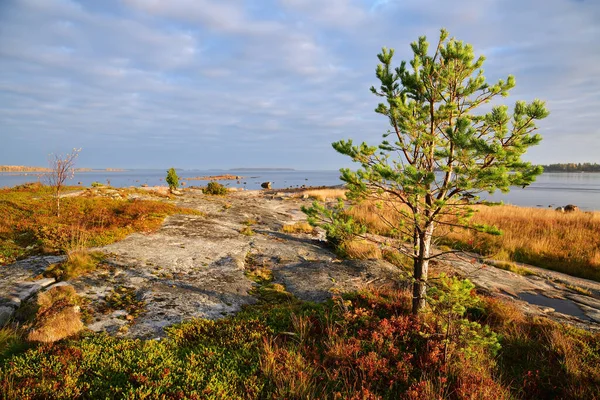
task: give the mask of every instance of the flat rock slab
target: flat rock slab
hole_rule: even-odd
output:
[[[55,282],[55,278],[39,278],[44,271],[51,265],[65,260],[63,256],[44,256],[42,257],[32,257],[18,261],[10,265],[0,266],[0,327],[4,325],[10,318],[14,312],[21,304],[24,301],[35,294],[39,291]]]
[[[341,262],[304,262],[297,264],[291,264],[273,270],[275,281],[283,284],[290,293],[303,300],[319,302],[331,297],[333,292],[337,291],[344,292],[350,292],[359,290],[371,285],[375,286],[386,285],[398,286],[400,282],[405,282],[398,268],[384,261],[376,260],[348,260]]]
[[[299,203],[287,201],[263,199],[244,193],[224,197],[187,195],[177,200],[180,205],[202,211],[205,215],[176,215],[169,217],[158,231],[150,234],[134,234],[119,242],[97,249],[107,254],[108,267],[71,281],[79,294],[89,299],[94,320],[89,325],[89,329],[138,338],[155,338],[164,336],[164,327],[194,318],[219,318],[239,311],[243,305],[254,303],[258,300],[250,294],[255,284],[245,276],[249,257],[260,257],[268,268],[273,268],[305,262],[331,262],[336,256],[325,248],[323,243],[307,235],[289,235],[278,232],[282,226],[298,220]],[[120,310],[106,309],[106,299],[119,288],[133,289],[137,301],[143,304],[143,310],[134,320]],[[252,225],[253,235],[247,236],[239,232],[248,225]]]

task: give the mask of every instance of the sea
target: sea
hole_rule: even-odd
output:
[[[573,204],[586,211],[600,211],[600,173],[544,173],[531,185],[525,188],[515,187],[508,193],[480,194],[481,199],[526,207],[551,208]],[[304,186],[331,186],[342,185],[339,171],[331,170],[324,171],[310,170],[177,170],[181,182],[186,182],[187,187],[206,185],[207,180],[184,180],[188,178],[228,174],[239,176],[239,180],[218,181],[229,187],[243,188],[247,190],[260,189],[263,182],[271,181],[274,189],[298,188]],[[78,172],[67,184],[89,187],[94,181],[116,187],[125,187],[146,185],[151,186],[165,186],[166,170],[150,169],[134,169],[122,171],[96,171]],[[28,173],[0,172],[0,187],[10,187],[29,182],[45,182],[44,174],[37,173]]]

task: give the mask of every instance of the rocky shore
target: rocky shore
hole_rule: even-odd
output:
[[[407,275],[396,267],[382,260],[351,261],[339,259],[327,246],[322,233],[282,233],[282,227],[306,219],[299,207],[312,201],[285,192],[251,191],[234,192],[224,197],[203,195],[200,190],[187,190],[175,200],[179,205],[201,211],[203,215],[175,215],[167,218],[159,231],[149,234],[133,234],[122,241],[95,250],[107,254],[103,266],[89,274],[61,284],[71,285],[87,304],[83,308],[87,328],[127,337],[162,338],[166,326],[196,317],[216,319],[236,312],[244,305],[257,302],[252,290],[256,285],[248,276],[248,271],[257,266],[271,271],[275,282],[300,299],[322,301],[331,295],[332,291],[351,291],[367,286],[390,285],[401,287],[410,284]],[[497,268],[473,255],[440,257],[433,267],[433,273],[457,273],[472,280],[481,291],[510,300],[530,314],[543,315],[555,320],[594,330],[600,330],[600,283],[530,267],[536,275],[524,276]],[[54,263],[62,261],[59,256],[29,258],[0,268],[0,324],[6,323],[17,308],[39,291],[46,290],[56,284],[52,278],[43,278],[43,272]],[[115,295],[124,300],[115,303]]]

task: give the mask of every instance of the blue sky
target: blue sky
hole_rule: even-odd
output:
[[[433,42],[443,26],[454,36],[473,45],[477,54],[486,54],[485,73],[490,81],[514,74],[518,84],[506,101],[545,99],[552,115],[539,124],[544,140],[526,156],[535,163],[600,161],[600,2],[595,0],[375,0],[97,0],[0,0],[0,164],[45,165],[49,153],[64,153],[75,147],[83,148],[77,165],[84,167],[165,168],[291,167],[301,169],[336,169],[350,163],[331,148],[330,143],[347,137],[376,144],[387,128],[387,120],[374,112],[378,99],[368,91],[375,82],[376,53],[384,46],[396,48],[396,61],[410,58],[410,42],[425,34]]]

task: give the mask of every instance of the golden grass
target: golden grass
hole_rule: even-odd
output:
[[[80,314],[74,307],[69,307],[54,315],[42,325],[32,330],[27,336],[27,340],[37,342],[44,342],[49,343],[57,341],[69,336],[76,334],[84,328]]]
[[[288,225],[284,225],[280,230],[284,233],[291,233],[289,234],[299,233],[312,234],[314,231],[314,227],[309,224],[310,223],[304,222],[296,222],[296,223]]]
[[[25,185],[8,189],[0,189],[0,224],[0,265],[8,264],[21,257],[44,252],[59,252],[64,254],[78,247],[91,247],[107,245],[121,239],[134,232],[148,232],[158,229],[166,216],[178,213],[199,214],[196,210],[185,209],[160,201],[119,199],[106,197],[88,192],[81,196],[63,198],[61,202],[61,217],[56,217],[54,200],[50,196],[50,187],[39,185]]]
[[[548,209],[526,208],[511,206],[476,206],[477,212],[473,218],[473,222],[496,226],[503,231],[503,235],[495,236],[459,229],[448,233],[446,240],[454,245],[462,246],[498,260],[522,262],[582,277],[600,281],[600,212],[590,212],[561,213]]]
[[[473,207],[477,211],[472,219],[473,223],[495,226],[504,232],[499,237],[470,230],[456,228],[451,230],[439,224],[436,233],[440,238],[437,243],[476,252],[494,260],[520,262],[558,271],[572,275],[600,281],[600,212],[584,212],[562,213],[549,209],[530,208],[511,206],[490,206],[481,205]],[[398,220],[398,211],[404,206],[394,203],[386,202],[383,207],[372,201],[365,201],[352,207],[346,212],[353,218],[366,226],[370,233],[388,236],[393,236],[392,226],[384,221],[394,222]],[[524,275],[532,273],[528,269],[508,264],[503,264],[499,267]]]
[[[381,259],[383,256],[381,251],[378,246],[374,243],[370,242],[366,240],[354,239],[355,240],[346,241],[340,245],[341,249],[349,258],[358,259]]]
[[[27,336],[27,340],[41,342],[53,342],[74,334],[82,330],[84,326],[81,320],[78,306],[79,302],[79,298],[72,286],[57,286],[45,292],[40,292],[37,296],[35,303],[30,305],[29,315],[32,321],[33,327]]]
[[[320,201],[335,200],[339,198],[346,199],[346,189],[310,189],[299,193],[298,196],[301,197],[307,196],[310,198]]]
[[[380,206],[376,201],[364,201],[352,206],[347,212],[347,214],[362,224],[366,226],[369,232],[375,234],[388,236],[393,226],[391,225],[397,221],[399,215],[398,211],[404,207],[402,204],[385,202]]]

